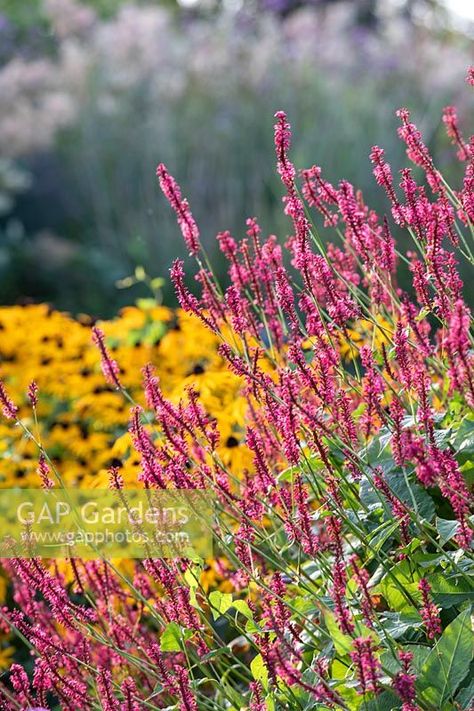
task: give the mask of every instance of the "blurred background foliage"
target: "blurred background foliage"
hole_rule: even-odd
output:
[[[51,302],[58,308],[110,317],[119,306],[143,295],[141,282],[126,291],[115,286],[141,264],[152,277],[166,276],[173,258],[184,253],[174,220],[156,185],[155,165],[164,160],[189,198],[206,243],[213,252],[215,232],[229,228],[238,236],[244,234],[246,217],[257,215],[265,232],[274,232],[284,239],[290,229],[281,207],[281,188],[274,172],[272,123],[275,110],[285,108],[294,127],[294,160],[299,167],[321,165],[328,180],[347,178],[361,188],[369,205],[387,211],[384,196],[372,178],[368,154],[373,143],[384,146],[395,172],[405,164],[403,146],[397,141],[394,109],[407,104],[440,165],[456,180],[458,169],[441,125],[440,110],[448,103],[458,103],[461,121],[467,118],[469,95],[464,86],[465,69],[472,59],[472,27],[454,16],[443,3],[430,0],[200,0],[126,1],[122,0],[0,0],[0,303],[12,303],[26,299]],[[174,302],[168,286],[164,287],[165,302]]]

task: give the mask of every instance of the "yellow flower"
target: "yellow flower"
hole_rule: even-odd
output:
[[[13,661],[13,656],[16,650],[13,646],[10,645],[6,646],[0,646],[0,669],[4,670],[9,668]]]

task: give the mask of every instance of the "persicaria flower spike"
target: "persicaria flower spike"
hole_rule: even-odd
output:
[[[17,664],[13,664],[10,669],[10,682],[17,696],[18,701],[23,704],[30,705],[32,701],[30,694],[30,683],[27,674],[21,665]]]
[[[135,682],[132,677],[127,677],[121,685],[121,689],[124,696],[125,700],[120,707],[120,711],[141,711],[142,705],[137,701],[138,695],[137,688]]]
[[[182,260],[177,259],[173,263],[170,272],[171,279],[179,302],[184,311],[191,313],[198,317],[206,325],[213,331],[217,331],[216,325],[212,323],[208,317],[203,314],[200,302],[187,288],[184,282],[184,269]]]
[[[111,358],[105,343],[105,336],[102,330],[98,327],[94,327],[92,330],[93,341],[100,351],[102,371],[107,382],[118,389],[122,389],[122,386],[118,377],[120,372],[120,368],[115,360]]]
[[[116,711],[118,705],[117,700],[113,692],[112,681],[112,675],[109,669],[98,669],[97,686],[103,711]]]
[[[29,384],[27,393],[28,397],[28,398],[33,409],[36,408],[38,401],[38,387],[37,382],[33,381]]]
[[[454,106],[448,106],[444,108],[442,119],[445,125],[447,134],[452,140],[452,143],[458,147],[457,157],[462,161],[468,160],[470,156],[470,146],[466,144],[459,129],[457,112]]]
[[[405,108],[401,108],[396,113],[402,124],[397,133],[406,144],[407,148],[407,156],[416,164],[424,169],[429,183],[434,192],[439,192],[442,186],[438,171],[435,169],[432,158],[427,147],[423,142],[421,133],[415,125],[410,120],[410,112]]]
[[[165,165],[161,162],[157,168],[156,172],[158,177],[160,186],[167,200],[177,216],[178,223],[182,233],[185,242],[189,250],[190,255],[194,255],[198,253],[200,246],[199,239],[200,235],[198,227],[191,212],[187,199],[182,197],[181,191],[179,186],[175,179],[170,175]]]
[[[379,689],[378,679],[380,670],[380,663],[375,656],[374,642],[370,637],[366,638],[359,637],[354,640],[355,651],[350,653],[351,658],[355,665],[361,689],[359,693],[364,694],[370,691],[377,693]]]
[[[123,488],[124,484],[123,478],[119,471],[118,467],[115,466],[110,468],[108,472],[109,478],[109,485],[111,489],[115,490],[119,490]]]
[[[0,402],[2,406],[2,410],[4,415],[7,419],[16,419],[18,412],[18,408],[11,399],[8,395],[4,384],[0,379]]]
[[[416,696],[416,691],[415,686],[416,676],[411,672],[410,668],[413,658],[413,654],[408,651],[400,651],[399,655],[399,659],[402,665],[401,671],[397,673],[393,680],[392,686],[403,702],[402,711],[418,711],[418,706],[414,703]]]
[[[452,390],[456,389],[465,395],[466,399],[470,406],[474,407],[474,354],[471,349],[470,336],[471,312],[461,298],[460,298],[455,304],[450,316],[443,343],[446,350],[449,363],[448,373]]]
[[[422,596],[422,606],[420,613],[424,621],[427,635],[429,638],[433,638],[442,631],[441,622],[439,615],[439,611],[437,607],[433,602],[431,598],[431,588],[427,580],[423,578],[420,581],[418,586]]]
[[[50,470],[45,457],[43,453],[41,453],[39,458],[37,471],[42,483],[43,488],[48,489],[53,488],[54,484],[50,477]]]
[[[314,207],[324,216],[324,226],[336,226],[338,221],[338,214],[330,212],[326,204],[337,205],[337,192],[331,184],[321,178],[321,168],[316,165],[311,168],[301,172],[303,180],[302,192],[305,199],[309,206]]]
[[[252,695],[250,701],[249,707],[249,711],[267,711],[267,705],[264,696],[263,688],[260,682],[250,682],[249,689]]]
[[[393,214],[395,220],[398,224],[402,224],[403,218],[401,207],[393,186],[393,179],[390,164],[385,161],[383,149],[377,146],[373,146],[370,155],[370,159],[374,166],[373,173],[375,177],[377,184],[383,187],[392,204]]]
[[[287,154],[291,144],[291,127],[284,111],[278,111],[275,115],[276,121],[274,129],[274,140],[277,159],[277,169],[283,182],[287,188],[291,187],[295,178],[295,168],[288,158]]]

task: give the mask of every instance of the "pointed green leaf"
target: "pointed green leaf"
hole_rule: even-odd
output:
[[[435,603],[444,609],[461,603],[468,600],[474,602],[474,579],[471,585],[465,578],[457,577],[451,577],[447,578],[440,574],[435,574],[430,578],[431,592]]]
[[[436,527],[438,531],[440,539],[440,543],[443,544],[452,539],[456,534],[459,528],[460,523],[456,520],[449,520],[443,519],[436,517]]]
[[[160,647],[163,652],[177,652],[182,651],[182,643],[193,635],[189,629],[183,629],[175,622],[170,622],[165,628],[160,638]]]
[[[232,602],[232,607],[234,608],[249,620],[253,620],[253,614],[248,604],[245,600],[236,600]]]
[[[228,593],[223,593],[217,590],[210,593],[209,598],[209,602],[211,606],[211,610],[214,621],[217,619],[229,609],[233,604],[232,594]]]
[[[460,706],[463,711],[467,711],[473,708],[474,704],[474,674],[472,679],[468,685],[459,691],[456,697],[456,701]]]
[[[351,637],[341,632],[334,615],[327,611],[324,615],[325,623],[334,645],[337,654],[343,656],[349,653],[353,647],[353,641]]]
[[[419,685],[424,700],[437,708],[441,708],[444,702],[453,696],[460,683],[467,675],[474,652],[474,639],[471,622],[471,609],[466,609],[446,628],[437,643],[428,656],[422,669],[422,673],[419,679]]]
[[[259,654],[255,656],[250,665],[250,667],[253,677],[256,681],[260,681],[264,689],[267,690],[268,688],[268,671],[261,655]]]
[[[360,707],[360,711],[392,711],[396,709],[400,709],[402,705],[401,699],[391,690],[386,690],[379,695],[372,699],[363,703],[364,704]]]

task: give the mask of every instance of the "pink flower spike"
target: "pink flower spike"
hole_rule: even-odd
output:
[[[114,466],[108,470],[109,480],[109,487],[114,490],[119,490],[123,488],[124,484],[123,478],[119,472],[119,468]]]
[[[199,239],[200,235],[198,227],[191,212],[187,199],[182,197],[181,191],[179,186],[175,179],[170,175],[165,165],[161,162],[157,168],[156,173],[158,177],[160,186],[164,194],[170,205],[177,215],[177,220],[190,255],[194,255],[198,253],[200,246]]]
[[[176,259],[173,263],[170,272],[171,279],[179,302],[181,306],[186,312],[194,314],[204,322],[212,331],[217,332],[217,326],[210,321],[204,314],[200,302],[187,288],[184,282],[184,275],[183,260]]]
[[[453,106],[444,107],[442,119],[446,128],[446,132],[452,143],[458,147],[457,158],[462,161],[468,160],[470,156],[470,146],[466,144],[459,129],[457,112]]]
[[[3,382],[0,379],[0,402],[2,406],[2,410],[4,415],[7,419],[17,419],[18,408],[13,402],[8,395]]]
[[[443,342],[448,358],[449,365],[448,374],[450,379],[451,391],[455,389],[464,394],[469,405],[474,407],[474,356],[471,350],[470,341],[470,334],[471,314],[469,309],[462,299],[458,299],[450,315]]]
[[[30,690],[30,683],[27,674],[21,665],[14,663],[10,669],[10,682],[16,694],[16,700],[25,705],[28,706],[31,701]]]
[[[364,694],[369,691],[376,693],[380,690],[378,680],[380,669],[380,663],[375,656],[374,642],[370,637],[366,638],[359,637],[354,640],[355,651],[350,653],[350,656],[355,665],[357,676],[361,686],[361,693]]]
[[[122,692],[126,700],[120,705],[120,711],[139,711],[143,708],[141,704],[136,700],[138,696],[137,688],[135,683],[132,677],[127,677],[122,684],[121,687]]]
[[[100,351],[101,359],[101,365],[104,376],[107,382],[118,389],[122,389],[122,386],[118,377],[120,369],[116,361],[111,358],[105,343],[105,336],[102,330],[97,327],[92,328],[92,335],[93,341]]]
[[[287,154],[291,144],[291,127],[284,111],[279,111],[275,113],[276,122],[274,128],[274,141],[277,158],[277,168],[283,183],[289,189],[292,185],[296,174],[294,166],[288,158]]]
[[[377,184],[383,187],[393,206],[394,214],[398,216],[397,222],[400,224],[403,220],[402,214],[400,209],[400,205],[393,186],[393,179],[390,164],[385,161],[383,149],[377,146],[373,146],[370,155],[370,159],[374,166],[373,173],[376,180]]]
[[[420,581],[418,587],[421,592],[423,604],[420,613],[424,621],[427,635],[431,639],[433,638],[442,631],[441,622],[439,615],[439,610],[433,602],[431,598],[431,588],[427,580],[423,578]]]
[[[398,134],[407,146],[406,151],[408,158],[414,163],[424,169],[430,186],[434,192],[439,192],[442,187],[440,176],[434,166],[432,158],[427,147],[422,140],[422,135],[416,126],[410,120],[410,112],[405,108],[401,108],[396,113],[402,124],[398,130]]]
[[[337,213],[331,213],[326,204],[337,205],[337,192],[331,184],[321,178],[321,168],[317,166],[313,166],[312,168],[301,171],[303,182],[302,190],[303,196],[310,207],[315,207],[324,217],[324,226],[336,226],[338,219]]]
[[[116,697],[113,692],[112,681],[112,677],[111,672],[107,669],[101,668],[98,670],[97,687],[103,711],[116,711],[118,706]]]
[[[50,470],[45,457],[42,453],[39,458],[37,472],[42,482],[42,488],[49,489],[54,487],[54,483],[50,477]]]
[[[415,703],[416,693],[415,685],[416,677],[411,671],[410,667],[413,659],[413,654],[408,651],[399,651],[399,659],[402,665],[401,671],[397,673],[393,679],[392,686],[403,702],[402,711],[418,711],[418,707]]]
[[[38,398],[38,387],[37,382],[33,381],[29,384],[27,393],[28,397],[28,398],[33,409],[37,408]]]
[[[250,701],[249,707],[249,711],[267,711],[267,705],[265,699],[264,700],[263,688],[260,682],[251,682],[249,685],[249,689],[252,695]]]

